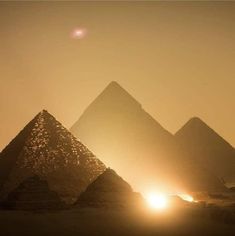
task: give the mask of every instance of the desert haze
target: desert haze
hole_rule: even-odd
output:
[[[235,2],[191,1],[180,2],[136,1],[38,2],[5,1],[0,3],[0,75],[1,81],[0,106],[1,110],[0,125],[0,235],[6,236],[79,235],[100,236],[111,235],[118,236],[183,235],[187,236],[210,235],[230,236],[235,235],[235,111],[234,107],[235,72],[234,68]]]

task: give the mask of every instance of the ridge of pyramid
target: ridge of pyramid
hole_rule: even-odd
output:
[[[100,175],[87,187],[86,191],[89,192],[97,191],[106,192],[132,192],[132,189],[130,185],[121,177],[113,170],[109,168],[108,168]]]
[[[64,201],[71,202],[75,201],[77,197],[87,186],[91,182],[101,173],[105,170],[104,164],[84,145],[79,141],[59,122],[49,113],[45,109],[36,115],[3,151],[0,155],[0,194],[1,198],[5,198],[8,194],[26,178],[35,174],[42,178],[47,180],[52,190],[56,191]]]

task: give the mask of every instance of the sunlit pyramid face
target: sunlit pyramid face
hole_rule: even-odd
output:
[[[81,39],[85,37],[87,33],[87,30],[84,28],[75,28],[72,32],[71,34],[72,38],[77,39]]]

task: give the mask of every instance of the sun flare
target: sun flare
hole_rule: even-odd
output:
[[[179,194],[178,196],[184,200],[190,202],[194,202],[194,199],[191,195],[187,194]]]
[[[71,36],[72,38],[77,39],[81,39],[85,37],[87,33],[87,30],[84,28],[76,28],[72,31]]]
[[[151,193],[147,195],[146,199],[148,204],[150,208],[157,210],[162,210],[166,208],[167,206],[167,196],[163,194],[153,193]]]

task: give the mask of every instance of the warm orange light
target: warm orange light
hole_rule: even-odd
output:
[[[71,36],[72,38],[77,39],[81,39],[85,37],[87,33],[87,30],[84,28],[76,28],[72,31]]]
[[[187,194],[178,194],[179,197],[186,201],[190,202],[194,202],[194,199],[191,195]]]
[[[149,193],[146,198],[148,204],[150,208],[157,210],[162,210],[166,208],[168,204],[167,196],[163,194],[155,193]]]

